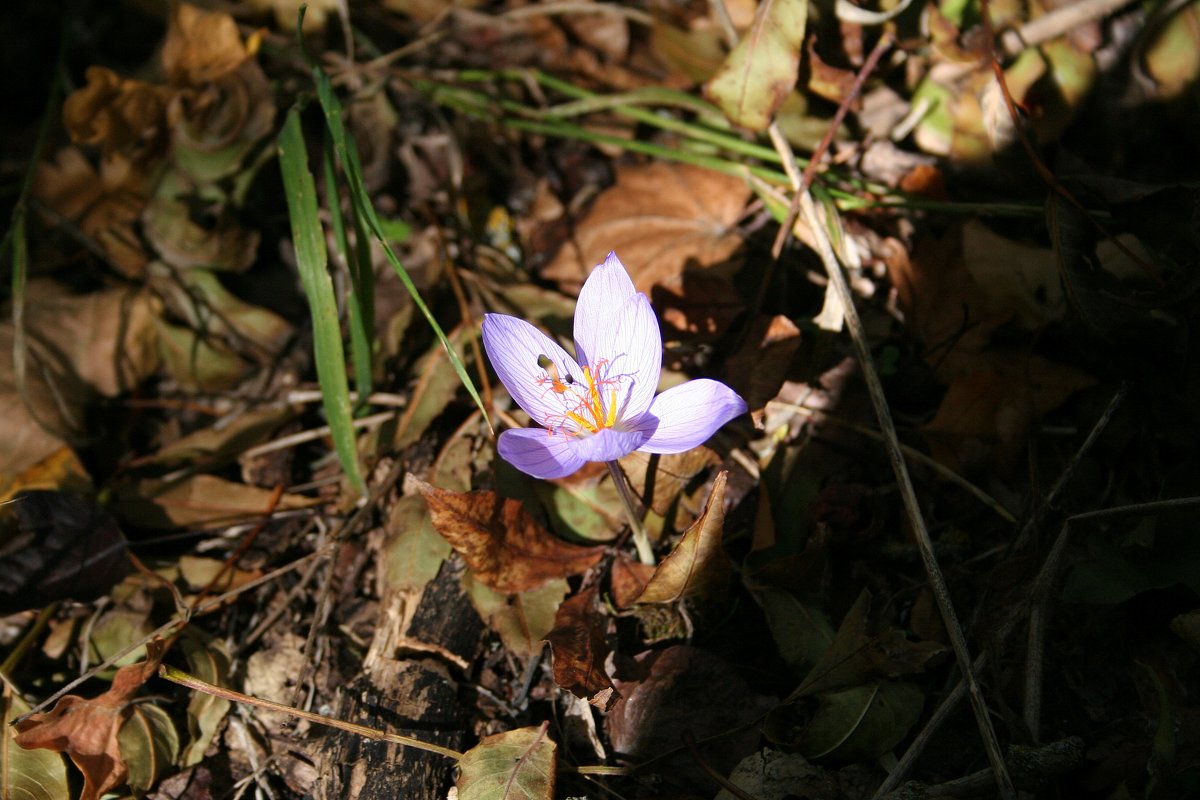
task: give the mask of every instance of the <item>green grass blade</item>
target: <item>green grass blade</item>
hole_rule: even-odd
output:
[[[298,110],[294,108],[289,111],[285,124],[277,139],[277,144],[299,272],[313,321],[315,362],[326,415],[337,454],[352,485],[365,496],[367,491],[359,466],[352,419],[341,334],[332,281],[327,269],[327,254],[320,222],[314,180],[310,169]]]
[[[342,212],[332,145],[327,138],[323,153],[325,198],[330,217],[336,247],[343,264],[347,267],[349,285],[346,300],[351,357],[358,399],[354,406],[355,415],[359,415],[366,407],[369,396],[373,390],[373,361],[372,357],[373,315],[369,315],[370,304],[364,303],[364,295],[373,299],[373,292],[363,282],[369,283],[374,277],[368,268],[364,277],[360,265],[362,252],[369,249],[363,236],[357,235],[354,248],[350,245]]]
[[[456,373],[486,420],[490,420],[490,415],[464,365],[418,291],[392,247],[366,190],[356,146],[344,128],[341,106],[334,94],[329,78],[319,66],[313,65],[312,72],[319,102],[325,114],[326,122],[346,178],[354,208],[368,230],[380,244],[388,261],[443,346]]]

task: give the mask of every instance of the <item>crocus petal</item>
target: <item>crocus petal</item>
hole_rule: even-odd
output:
[[[497,442],[497,449],[501,457],[520,470],[536,478],[547,479],[561,478],[574,473],[584,465],[586,459],[574,451],[574,440],[561,434],[550,435],[546,430],[538,428],[509,429],[501,433]]]
[[[671,454],[686,451],[707,441],[724,423],[745,412],[747,408],[745,401],[731,389],[722,383],[707,379],[696,379],[672,388],[657,396],[644,416],[632,425],[650,435],[647,441],[639,447],[640,451],[655,454]]]
[[[636,290],[626,270],[614,252],[610,252],[605,261],[593,269],[580,291],[574,321],[574,338],[578,363],[589,363],[599,357],[605,356],[596,349],[599,336],[613,324],[612,313],[622,305],[628,297],[636,294]]]
[[[617,415],[622,419],[635,419],[648,410],[657,390],[661,370],[662,340],[658,321],[646,296],[639,293],[627,298],[621,306],[608,312],[608,325],[599,331],[595,339],[595,358],[608,362],[599,365],[595,359],[590,363],[600,381],[615,381],[608,386],[619,389]],[[601,390],[605,403],[611,402],[611,390]]]
[[[526,321],[508,315],[486,314],[482,326],[482,339],[489,359],[499,378],[515,401],[540,425],[550,418],[561,418],[563,411],[561,400],[545,384],[537,381],[546,377],[546,372],[538,364],[539,357],[545,355],[553,361],[563,376],[569,374],[578,377],[581,373],[575,361],[558,344]]]
[[[641,430],[627,430],[605,429],[593,435],[575,437],[571,444],[572,453],[585,461],[594,462],[616,460],[636,450],[647,441],[649,434]]]

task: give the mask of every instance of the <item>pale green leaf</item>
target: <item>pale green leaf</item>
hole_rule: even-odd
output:
[[[544,638],[553,628],[557,611],[569,589],[566,579],[554,579],[535,589],[517,594],[507,595],[495,591],[465,573],[462,580],[464,588],[475,608],[490,629],[499,635],[504,645],[518,657],[527,658],[541,652]]]
[[[556,759],[556,745],[547,735],[547,730],[544,724],[541,728],[528,727],[489,736],[467,752],[459,762],[458,800],[551,800],[554,796]]]
[[[178,734],[168,714],[160,707],[150,704],[136,704],[118,734],[121,756],[128,770],[126,782],[136,797],[142,796],[173,766],[179,751],[179,741]]]
[[[62,755],[45,749],[27,749],[17,746],[13,740],[17,730],[9,725],[12,719],[29,711],[29,706],[5,687],[4,697],[0,697],[0,725],[4,739],[4,751],[0,756],[0,790],[4,797],[14,800],[67,800],[71,795],[67,780],[67,769]]]
[[[385,525],[387,536],[384,546],[384,574],[388,587],[398,591],[418,591],[437,575],[443,561],[451,553],[451,545],[433,528],[427,504],[420,495],[408,495],[400,498],[392,508]]]
[[[764,130],[770,123],[776,111],[796,84],[801,50],[806,28],[807,0],[764,0],[759,7],[752,25],[705,88],[707,96],[717,104],[731,121],[750,130]]]
[[[231,706],[230,700],[201,692],[194,692],[189,702],[187,712],[188,716],[189,740],[182,754],[180,765],[185,768],[199,763],[218,732],[220,724]],[[204,643],[193,637],[184,637],[181,643],[191,674],[209,683],[220,686],[227,686],[230,660],[223,643],[215,639]]]
[[[910,683],[887,682],[860,686],[820,695],[817,708],[793,744],[799,753],[810,759],[830,758],[845,762],[872,761],[890,750],[904,738],[919,716],[923,705],[924,696],[920,688]]]

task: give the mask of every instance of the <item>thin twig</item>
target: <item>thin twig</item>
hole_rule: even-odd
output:
[[[164,665],[159,666],[159,676],[190,689],[231,701],[285,713],[299,718],[378,741],[385,741],[441,755],[458,761],[463,757],[463,753],[404,735],[389,733],[373,728],[306,711],[282,704],[247,695],[203,681],[183,671]]]
[[[157,628],[149,634],[123,648],[75,679],[71,681],[43,700],[24,714],[12,721],[14,725],[50,705],[99,672],[113,666],[128,655],[153,640],[171,635],[190,621],[188,617],[175,617]],[[192,616],[198,616],[216,610],[241,594],[256,588],[294,570],[315,557],[324,555],[332,549],[331,542],[323,547],[288,564],[209,600],[195,609]]]
[[[913,484],[907,468],[881,381],[874,366],[866,333],[857,312],[850,289],[833,252],[809,193],[804,191],[801,204],[803,217],[814,235],[826,271],[843,305],[846,325],[851,336],[884,439],[885,448],[899,487],[901,498],[958,664],[963,673],[979,731],[993,771],[998,792],[1005,800],[1016,796],[990,716],[987,704],[973,672],[971,656],[922,514]]]
[[[965,694],[966,685],[960,680],[953,690],[943,698],[941,703],[877,790],[872,800],[877,800],[891,791],[904,780],[932,737],[953,712]],[[1067,485],[1083,455],[1089,451],[1109,422],[1126,395],[1126,387],[1122,386],[1114,396],[1041,505],[1043,509],[1049,507]],[[1047,596],[1057,574],[1059,562],[1064,551],[1066,530],[1065,525],[1034,580],[1027,596],[1033,598]],[[995,648],[1002,651],[1007,640],[1030,608],[1029,604],[1022,604],[1001,621],[994,636]],[[975,660],[974,668],[977,673],[989,662],[986,651]],[[1076,515],[1075,521],[1090,515]],[[1040,509],[1030,517],[1039,517]],[[1028,532],[1023,528],[1022,535]]]
[[[957,661],[965,677],[967,689],[980,733],[1001,798],[1014,798],[1016,793],[1006,766],[984,697],[973,672],[971,656],[925,524],[878,373],[874,366],[865,330],[858,315],[849,286],[833,251],[809,192],[801,193],[801,216],[811,230],[828,277],[843,307],[846,323],[879,424],[888,457],[897,481],[902,501]],[[782,141],[782,136],[775,133],[773,140]]]
[[[826,132],[813,153],[803,173],[799,191],[795,192],[783,224],[777,234],[772,247],[772,263],[778,260],[791,233],[799,209],[801,192],[806,190],[812,185],[817,169],[850,108],[861,92],[866,80],[874,71],[883,54],[890,48],[894,41],[894,34],[889,29],[880,38],[865,61],[850,89],[842,100]]]

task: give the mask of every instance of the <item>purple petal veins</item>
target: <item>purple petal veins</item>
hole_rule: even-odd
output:
[[[703,443],[724,423],[746,411],[746,403],[723,383],[705,379],[689,381],[655,397],[661,371],[662,343],[657,319],[646,295],[638,293],[615,252],[593,271],[581,290],[575,316],[574,335],[577,358],[573,358],[554,341],[525,321],[506,315],[486,314],[481,333],[489,359],[511,396],[543,429],[521,429],[502,432],[497,445],[500,456],[533,477],[552,479],[569,475],[589,461],[613,461],[633,451],[663,454],[681,452]]]

